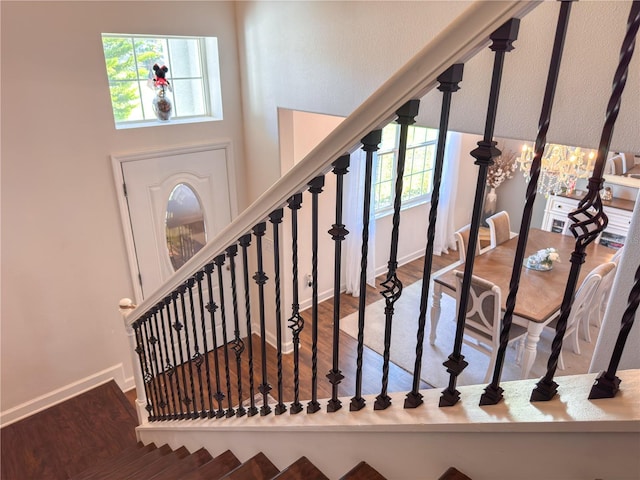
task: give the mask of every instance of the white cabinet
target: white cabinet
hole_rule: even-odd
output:
[[[631,219],[634,202],[632,201],[619,199],[615,198],[604,205],[604,211],[608,218],[608,224],[598,240],[600,243],[605,244],[614,248],[619,248],[624,245]],[[567,215],[577,208],[580,198],[550,195],[547,201],[543,220],[542,229],[568,235],[572,235],[569,230],[570,222]]]

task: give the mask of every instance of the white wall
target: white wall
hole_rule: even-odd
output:
[[[243,195],[244,162],[234,4],[226,2],[2,2],[2,284],[2,402],[3,422],[38,405],[58,400],[88,385],[83,381],[99,372],[116,373],[121,384],[133,375],[123,325],[117,307],[119,298],[133,295],[109,155],[230,139],[233,145],[241,208]],[[115,131],[100,36],[104,32],[218,36],[225,121]]]

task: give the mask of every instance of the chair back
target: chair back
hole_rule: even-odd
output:
[[[501,211],[486,219],[488,226],[489,224],[491,243],[491,249],[507,241],[511,238],[510,221],[509,214],[505,211]]]
[[[475,337],[484,339],[491,343],[499,337],[500,322],[501,316],[501,291],[499,287],[493,283],[482,278],[472,275],[471,284],[466,311],[466,316],[465,331]],[[457,305],[460,305],[460,293],[462,289],[462,280],[465,273],[455,269],[454,273],[456,278],[456,297]]]
[[[592,270],[583,281],[576,293],[574,299],[569,317],[567,321],[566,335],[575,330],[582,319],[589,316],[593,299],[602,280],[603,271],[609,269],[608,264],[613,262],[607,262],[609,263],[600,265]]]
[[[592,317],[597,325],[600,325],[613,283],[617,266],[617,262],[611,261],[600,265],[591,272],[600,275],[601,279],[600,283],[592,299],[591,307],[593,314],[596,318]]]
[[[467,250],[469,242],[470,232],[470,223],[461,228],[455,232],[455,236],[458,250],[461,262],[465,262]],[[480,247],[478,242],[476,248],[475,255],[478,255],[480,252]]]

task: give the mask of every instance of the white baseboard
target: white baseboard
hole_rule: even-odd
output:
[[[125,378],[123,363],[121,363],[57,389],[4,411],[0,412],[0,428],[2,428],[53,406],[105,383],[113,379],[124,392],[134,386],[134,381],[133,377]]]

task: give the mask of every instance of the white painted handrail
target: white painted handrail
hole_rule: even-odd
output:
[[[138,305],[127,318],[130,324],[151,307],[157,304],[204,265],[243,235],[247,233],[257,224],[265,220],[272,211],[282,206],[290,196],[302,190],[311,179],[329,170],[332,162],[339,157],[358,148],[361,138],[374,129],[384,125],[394,117],[394,112],[410,99],[420,98],[436,85],[437,77],[452,64],[466,61],[489,43],[489,35],[509,19],[522,17],[538,5],[540,1],[476,1],[469,7],[377,90],[299,163],[263,194],[173,275],[155,292]]]

